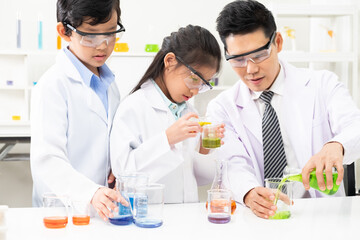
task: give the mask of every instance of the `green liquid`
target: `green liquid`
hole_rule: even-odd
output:
[[[219,138],[206,138],[202,139],[202,146],[205,148],[217,148],[221,146],[221,139]]]
[[[313,170],[310,174],[309,183],[310,187],[328,195],[332,195],[336,193],[338,191],[339,187],[339,185],[336,185],[336,181],[338,176],[338,174],[339,173],[335,172],[332,174],[333,188],[331,189],[327,189],[327,188],[323,191],[319,188],[315,170]],[[282,180],[281,182],[285,182],[287,180],[291,181],[295,181],[302,182],[302,175],[300,174],[295,175],[289,176]],[[326,182],[327,182],[325,173],[323,173],[325,183],[325,187],[327,185]]]
[[[335,172],[332,174],[333,188],[331,189],[327,189],[327,187],[324,191],[319,188],[316,175],[316,171],[314,170],[310,173],[309,182],[310,187],[328,195],[332,195],[336,193],[338,191],[339,187],[336,183],[337,178],[339,173]],[[283,184],[287,181],[292,181],[303,182],[302,180],[302,176],[301,174],[297,174],[295,175],[291,175],[283,178],[279,184],[276,194],[274,202],[274,205],[277,205],[277,203]],[[282,212],[277,213],[273,216],[268,218],[273,219],[285,219],[290,217],[290,211],[288,217],[281,218],[279,217],[274,218],[279,214],[285,214],[286,210]],[[326,176],[325,172],[323,174],[325,183],[325,187],[327,185]]]
[[[276,212],[275,215],[271,216],[269,216],[269,219],[286,219],[290,218],[291,214],[290,211],[279,211],[281,212]]]

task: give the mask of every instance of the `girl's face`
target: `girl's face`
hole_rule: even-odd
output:
[[[187,67],[176,60],[175,55],[173,55],[174,57],[170,59],[164,59],[168,61],[168,67],[165,61],[164,81],[166,86],[166,90],[162,89],[165,95],[173,102],[180,103],[188,100],[192,97],[198,94],[199,90],[198,88],[189,88],[185,81],[189,81],[190,78],[192,81],[202,83],[202,80],[196,75],[191,72]],[[216,73],[216,67],[212,67],[205,65],[195,65],[191,67],[195,70],[208,82]]]

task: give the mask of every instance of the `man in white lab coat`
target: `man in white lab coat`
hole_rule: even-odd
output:
[[[217,19],[217,29],[224,44],[226,58],[240,79],[232,88],[222,93],[208,104],[208,115],[224,122],[226,127],[224,145],[220,150],[223,157],[229,161],[227,176],[228,186],[233,192],[235,200],[246,205],[259,217],[266,218],[275,214],[276,208],[272,203],[274,195],[270,190],[263,187],[265,178],[280,177],[286,165],[302,169],[303,183],[308,195],[312,197],[321,197],[321,193],[309,188],[309,173],[315,168],[320,190],[333,188],[333,181],[324,181],[323,170],[325,170],[327,180],[332,177],[332,168],[336,167],[339,175],[336,184],[341,184],[343,177],[343,164],[349,164],[360,157],[360,113],[343,84],[339,82],[336,75],[328,71],[317,71],[297,68],[277,58],[281,50],[283,41],[281,34],[276,31],[276,25],[272,14],[261,3],[251,1],[237,1],[227,4]],[[342,185],[336,195],[344,195],[344,189]],[[272,134],[277,134],[275,139]]]
[[[42,193],[50,191],[58,195],[66,195],[73,200],[88,201],[105,221],[112,216],[111,209],[116,211],[117,207],[112,201],[121,201],[120,194],[114,190],[107,187],[110,170],[109,149],[109,137],[113,119],[120,100],[119,92],[114,81],[114,75],[106,65],[105,62],[112,52],[116,41],[117,34],[125,30],[120,23],[120,9],[118,0],[94,1],[83,1],[59,0],[57,4],[58,22],[57,29],[59,34],[65,41],[69,42],[69,46],[59,51],[56,62],[42,77],[34,89],[32,96],[31,115],[31,167],[34,185],[33,194],[33,206],[42,206]]]

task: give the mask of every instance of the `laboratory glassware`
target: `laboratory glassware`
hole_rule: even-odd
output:
[[[59,196],[53,193],[44,193],[42,197],[43,197],[43,202],[44,216],[43,220],[45,227],[50,228],[65,228],[68,222],[68,198],[65,196]]]
[[[111,212],[112,212],[114,216],[108,219],[111,224],[118,225],[128,225],[132,223],[133,221],[133,215],[131,206],[128,194],[127,185],[127,183],[125,179],[121,178],[117,178],[116,181],[116,191],[118,191],[126,202],[127,202],[127,204],[123,204],[119,202],[113,202],[118,206],[118,210],[117,212],[112,210]]]
[[[164,184],[157,184],[153,183],[155,184],[139,185],[136,188],[134,203],[134,211],[135,225],[139,227],[148,228],[154,228],[162,226],[163,222],[163,215],[162,217],[164,202]]]
[[[224,189],[212,189],[207,191],[208,193],[208,205],[209,205],[207,210],[208,214],[208,220],[213,223],[222,224],[230,222],[231,218],[231,191]]]
[[[277,210],[273,216],[269,216],[269,219],[286,219],[290,218],[291,214],[291,207],[293,200],[293,188],[294,182],[286,181],[282,181],[282,178],[267,178],[269,179],[265,179],[265,187],[273,190],[275,195],[274,205],[277,207]]]
[[[82,200],[73,200],[72,203],[72,221],[74,225],[88,225],[90,222],[90,202]]]
[[[215,174],[210,190],[216,190],[223,189],[227,190],[224,184],[225,173],[227,173],[227,161],[225,160],[217,159],[216,162],[216,169]],[[231,194],[231,214],[235,214],[234,213],[236,209],[236,203],[233,199],[232,192]],[[206,202],[206,208],[208,208],[208,202]]]

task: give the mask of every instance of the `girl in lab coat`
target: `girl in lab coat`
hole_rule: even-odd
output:
[[[210,183],[214,175],[214,161],[204,155],[199,153],[199,133],[201,129],[198,123],[191,120],[198,117],[196,111],[187,101],[194,96],[212,88],[209,82],[220,69],[221,53],[218,43],[212,34],[203,27],[189,25],[164,38],[162,46],[144,75],[128,97],[122,101],[115,116],[110,139],[110,157],[113,171],[115,175],[125,171],[138,171],[148,173],[150,182],[165,183],[165,203],[198,202],[197,186]],[[219,129],[223,137],[224,126],[222,125]],[[207,153],[204,149],[200,148],[201,153]]]

